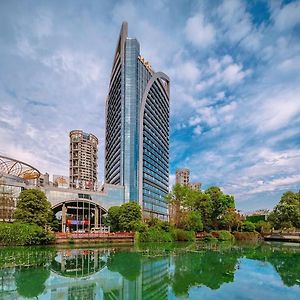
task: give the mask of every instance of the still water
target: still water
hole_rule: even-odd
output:
[[[153,300],[158,299],[294,299],[300,300],[300,244],[258,244],[161,244],[130,247],[90,248],[79,249],[73,248],[58,249],[51,247],[44,248],[36,247],[27,248],[23,247],[5,248],[0,248],[0,299],[120,299],[124,300],[145,299]]]

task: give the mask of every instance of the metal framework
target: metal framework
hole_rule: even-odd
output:
[[[30,165],[21,161],[15,159],[0,155],[0,174],[11,175],[16,176],[22,178],[26,180],[37,179],[40,177],[41,173],[37,169]]]

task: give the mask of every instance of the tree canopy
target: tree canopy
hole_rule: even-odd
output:
[[[125,203],[120,206],[114,206],[109,208],[108,213],[107,221],[110,226],[112,231],[127,230],[133,230],[136,226],[137,224],[141,222],[142,218],[141,209],[139,205],[135,202],[127,202],[129,203]]]
[[[207,230],[221,226],[221,220],[226,213],[228,214],[228,209],[235,211],[234,207],[235,207],[234,197],[223,193],[219,187],[211,187],[204,191],[197,190],[185,185],[175,184],[172,190],[167,196],[167,199],[171,205],[171,223],[180,228],[185,228],[189,217],[195,220],[196,215],[198,215],[198,228],[201,228],[200,220],[205,230]]]
[[[274,209],[269,216],[268,220],[272,223],[275,228],[288,228],[293,227],[300,228],[300,191],[296,193],[289,191],[282,195],[280,202],[276,205]]]
[[[17,220],[25,223],[36,224],[40,226],[44,226],[50,223],[52,219],[52,215],[51,204],[47,199],[45,193],[39,190],[35,189],[30,189],[24,190],[20,193],[16,206],[16,210],[13,217]]]

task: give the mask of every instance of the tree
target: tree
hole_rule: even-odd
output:
[[[276,229],[279,228],[288,228],[293,227],[300,228],[300,192],[296,193],[289,191],[282,195],[280,202],[276,206],[269,216],[268,219]]]
[[[212,203],[212,214],[211,216],[213,220],[216,220],[222,216],[228,208],[235,208],[234,196],[224,194],[219,187],[214,186],[209,188],[204,192],[209,195]]]
[[[233,208],[227,208],[225,212],[222,216],[220,221],[221,225],[228,229],[228,231],[232,231],[233,226],[234,227],[238,229],[240,227],[242,218],[240,214]]]
[[[109,208],[108,213],[107,219],[108,223],[111,228],[112,231],[119,231],[120,229],[119,219],[120,215],[120,206],[113,206]]]
[[[141,209],[139,205],[135,202],[127,202],[129,203],[125,203],[120,206],[112,206],[108,211],[108,215],[107,219],[112,231],[127,230],[134,230],[141,221],[142,219]]]
[[[121,205],[120,209],[119,224],[121,229],[124,230],[134,230],[134,227],[135,229],[137,223],[141,222],[142,219],[141,208],[136,202],[129,202],[122,205]]]
[[[255,224],[249,221],[244,221],[241,226],[242,231],[245,232],[254,232],[255,230]]]
[[[179,184],[175,184],[172,189],[172,190],[166,197],[166,198],[170,205],[170,222],[171,224],[176,226],[177,228],[182,222],[182,220],[184,216],[183,210],[184,210],[187,203],[187,200],[189,196],[189,189],[187,186]]]
[[[186,217],[185,227],[184,229],[191,231],[196,231],[194,232],[202,231],[203,229],[203,222],[202,224],[201,216],[199,212],[192,211],[187,213],[187,219]]]
[[[195,199],[193,207],[194,210],[199,212],[201,215],[201,219],[205,230],[209,230],[211,228],[212,224],[211,216],[212,212],[212,203],[211,199],[209,195],[200,191],[198,193],[198,197]]]
[[[52,218],[52,212],[50,203],[47,199],[45,193],[39,190],[35,189],[29,189],[27,190],[23,190],[20,194],[16,206],[16,210],[14,214],[14,218],[19,221],[26,223],[36,224],[43,227],[51,222]]]

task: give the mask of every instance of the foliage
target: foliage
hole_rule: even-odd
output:
[[[120,206],[119,225],[121,229],[121,230],[125,230],[129,231],[134,229],[136,222],[140,222],[142,220],[141,207],[135,202],[128,202]]]
[[[253,223],[256,223],[260,221],[265,221],[265,215],[251,215],[246,217],[246,221],[249,221]]]
[[[232,196],[223,194],[223,193],[219,187],[214,186],[209,188],[204,192],[210,196],[212,203],[212,216],[211,214],[212,219],[218,219],[219,217],[225,213],[226,209],[231,208],[235,208],[234,197]]]
[[[232,231],[232,228],[234,228],[238,230],[241,225],[242,218],[240,214],[233,208],[227,208],[223,215],[221,216],[220,221],[220,225],[225,228],[226,228],[230,231]]]
[[[35,189],[27,189],[29,190],[24,190],[20,193],[19,198],[17,202],[16,208],[17,208],[14,214],[14,218],[18,221],[31,224],[36,224],[43,227],[51,222],[52,218],[52,213],[51,206],[46,197],[45,193],[39,190]]]
[[[54,238],[51,234],[47,233],[43,228],[35,224],[25,224],[14,222],[16,223],[0,223],[0,245],[34,245],[47,244],[51,242]]]
[[[187,231],[182,229],[176,228],[172,231],[173,240],[176,241],[194,241],[195,239],[195,235],[194,231]]]
[[[293,227],[300,228],[300,192],[296,193],[289,191],[284,193],[280,201],[276,206],[269,216],[268,219],[276,229],[281,228],[289,228]]]
[[[221,231],[215,231],[211,232],[211,235],[221,241],[230,241],[234,240],[234,236],[228,231],[224,230],[219,230]]]
[[[111,231],[119,231],[120,229],[119,219],[120,213],[120,206],[111,206],[108,211],[108,215],[106,219],[110,227]]]
[[[203,230],[203,226],[201,218],[201,214],[199,212],[191,211],[186,214],[186,217],[184,221],[184,226],[183,226],[185,230],[197,232]]]
[[[108,212],[107,221],[110,226],[112,231],[117,231],[124,230],[129,231],[134,230],[138,227],[140,226],[141,218],[142,220],[141,210],[140,206],[135,202],[127,202],[129,203],[125,203],[120,206],[113,206],[109,208]]]
[[[169,232],[167,232],[156,226],[155,227],[151,227],[142,232],[140,232],[139,239],[140,242],[171,242],[173,241],[173,237],[171,233]]]
[[[51,229],[55,232],[59,232],[60,230],[60,222],[56,217],[54,213],[52,216],[52,220],[50,224]]]
[[[271,224],[269,222],[263,221],[257,221],[259,222],[255,223],[255,227],[256,231],[261,232],[259,233],[263,232],[267,232],[271,230]]]
[[[254,232],[255,230],[255,224],[249,221],[244,221],[241,226],[242,231],[245,232]]]
[[[234,209],[235,205],[233,196],[224,194],[218,187],[210,187],[204,192],[196,190],[184,185],[176,184],[173,187],[171,192],[166,196],[172,208],[172,212],[170,218],[171,224],[179,228],[188,229],[187,223],[189,223],[188,219],[197,215],[201,216],[201,221],[204,229],[208,230],[212,228],[217,228],[220,224],[220,219],[225,213],[227,209]],[[197,219],[198,225],[196,229],[201,228],[199,218]]]

